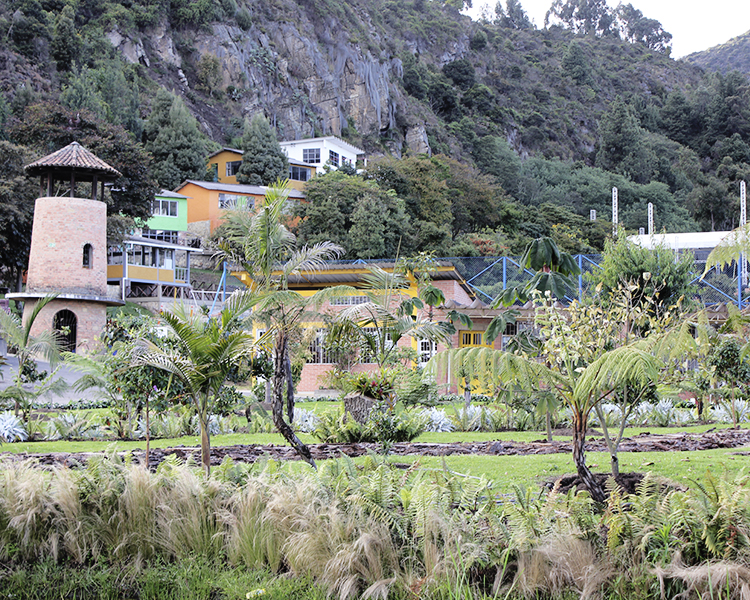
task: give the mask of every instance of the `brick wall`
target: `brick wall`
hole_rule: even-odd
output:
[[[107,292],[106,265],[107,261],[106,234],[106,205],[102,202],[93,200],[67,197],[45,197],[36,199],[27,283],[27,292],[51,292],[106,296]],[[83,252],[85,244],[91,244],[93,250],[90,269],[83,266]]]
[[[35,320],[31,332],[32,336],[39,335],[42,331],[53,330],[54,315],[65,308],[75,314],[77,322],[76,351],[82,353],[87,353],[95,350],[98,339],[106,324],[106,306],[102,303],[83,301],[59,300],[53,300],[44,307]],[[32,311],[36,300],[27,300],[24,306],[24,318]]]

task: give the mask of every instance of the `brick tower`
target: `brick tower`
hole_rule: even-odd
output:
[[[56,292],[57,298],[45,306],[35,320],[31,335],[46,330],[58,330],[64,350],[85,352],[91,348],[106,325],[106,307],[123,303],[107,297],[106,205],[104,201],[104,184],[120,177],[120,173],[77,143],[73,143],[25,167],[27,174],[40,177],[43,196],[36,200],[35,207],[26,291],[7,296],[24,302],[24,320],[40,298]],[[85,187],[90,189],[90,198],[77,197],[76,191]],[[66,195],[54,195],[56,187],[64,190]]]

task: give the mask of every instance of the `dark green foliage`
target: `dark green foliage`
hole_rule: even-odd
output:
[[[505,139],[495,136],[486,136],[476,141],[474,145],[473,156],[478,166],[483,172],[494,176],[503,189],[512,195],[517,194],[521,164],[520,158],[510,147]]]
[[[315,177],[306,185],[306,201],[299,205],[298,214],[302,219],[297,228],[300,242],[308,244],[329,240],[341,245],[345,249],[347,258],[392,258],[398,253],[400,247],[402,253],[413,247],[414,243],[411,220],[405,209],[404,202],[394,194],[383,190],[373,181],[365,181],[359,176],[346,174],[339,170]]]
[[[584,51],[584,46],[580,40],[573,40],[568,46],[562,60],[562,66],[565,73],[576,81],[580,85],[586,84],[591,82],[591,67],[588,59]]]
[[[457,86],[463,90],[467,90],[474,85],[476,79],[474,67],[468,59],[459,59],[445,65],[442,70],[444,75],[453,81]]]
[[[271,185],[280,179],[282,180],[288,178],[288,163],[287,158],[279,145],[276,135],[265,117],[261,113],[256,113],[251,120],[246,120],[242,141],[243,158],[241,167],[237,175],[237,182],[254,185]]]
[[[653,164],[656,159],[645,141],[645,133],[633,111],[625,103],[619,96],[611,106],[609,112],[603,116],[600,126],[600,145],[596,160],[597,166],[610,171],[622,174],[638,183],[646,183],[651,180],[653,172]]]
[[[23,272],[27,269],[35,199],[38,195],[38,186],[24,175],[23,166],[31,161],[31,154],[26,148],[14,145],[5,141],[0,141],[0,262],[7,270],[1,271],[5,277],[5,284],[14,290],[21,291],[20,286]]]
[[[42,103],[29,106],[24,112],[22,120],[17,114],[9,128],[9,138],[16,143],[32,147],[43,156],[76,141],[122,173],[123,177],[117,179],[111,191],[112,202],[108,204],[108,214],[115,214],[122,212],[132,217],[149,218],[152,199],[158,187],[150,174],[150,160],[147,152],[120,127],[105,123],[86,111],[74,111],[52,103]]]
[[[8,34],[18,52],[29,58],[35,58],[40,52],[44,44],[50,37],[48,14],[37,0],[22,0],[15,3],[11,12]]]
[[[51,54],[57,65],[58,71],[66,71],[70,69],[74,61],[78,59],[81,45],[74,24],[75,12],[70,5],[66,5],[57,16],[54,23],[51,45]]]
[[[406,92],[418,99],[422,100],[427,97],[428,87],[424,80],[427,78],[427,72],[424,64],[419,62],[417,57],[410,53],[406,53],[403,58],[403,76],[402,81]]]
[[[186,179],[201,179],[205,171],[205,160],[208,153],[207,141],[198,128],[198,124],[181,99],[162,88],[157,94],[153,104],[151,113],[144,126],[145,147],[153,156],[152,174],[162,188],[175,189]]]
[[[638,286],[632,293],[633,301],[639,305],[646,299],[653,299],[658,310],[676,303],[681,297],[690,298],[696,287],[691,283],[694,279],[695,257],[689,252],[683,252],[676,256],[670,248],[660,247],[650,250],[630,242],[624,235],[620,235],[615,242],[607,240],[600,269],[592,270],[588,276],[594,284],[601,284],[604,297],[616,293],[619,286],[632,285]]]
[[[479,52],[485,49],[488,43],[487,34],[483,30],[479,29],[472,37],[470,43],[470,49],[476,52]]]

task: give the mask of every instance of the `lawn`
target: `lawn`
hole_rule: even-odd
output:
[[[476,477],[483,476],[495,482],[499,493],[511,493],[514,485],[536,486],[551,478],[574,471],[571,454],[555,454],[516,456],[454,455],[445,457],[395,456],[390,459],[398,463],[416,464],[425,469],[442,469],[444,465],[451,471]],[[746,458],[737,455],[738,449],[721,449],[709,451],[620,453],[620,468],[622,472],[651,472],[688,485],[692,479],[700,479],[708,471],[735,476],[747,463]],[[58,452],[101,452],[109,449],[122,450],[145,450],[145,441],[51,441],[25,442],[2,445],[2,452],[21,454],[40,454]],[[415,441],[426,443],[477,442],[500,440],[522,442],[541,441],[545,438],[544,432],[529,431],[523,432],[510,431],[506,432],[470,432],[424,433]],[[212,447],[239,445],[285,445],[279,433],[215,435],[212,439]],[[698,433],[711,429],[715,425],[698,425],[689,427],[667,428],[634,428],[626,430],[626,436],[633,436],[641,433],[664,434],[681,432]],[[199,448],[199,436],[187,436],[174,439],[156,439],[151,441],[151,448],[161,448],[179,446]],[[587,453],[587,461],[594,471],[609,471],[609,455],[601,452]],[[339,403],[321,402],[318,410],[333,410]],[[316,443],[315,438],[308,434],[299,434],[304,443]],[[286,467],[293,471],[307,467],[301,463]],[[570,436],[555,436],[556,440],[569,440]]]

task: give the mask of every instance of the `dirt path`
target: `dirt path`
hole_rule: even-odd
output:
[[[528,455],[564,453],[571,453],[571,442],[538,440],[533,442],[493,441],[485,442],[427,443],[397,443],[391,449],[391,455],[449,456],[454,455]],[[722,429],[699,434],[681,433],[655,435],[644,433],[631,438],[624,438],[619,448],[620,452],[679,452],[741,447],[750,445],[750,429]],[[212,464],[219,464],[226,455],[238,462],[254,462],[264,457],[280,460],[298,460],[296,453],[290,447],[273,445],[236,445],[211,449]],[[354,457],[380,451],[380,444],[310,444],[312,456],[317,460],[336,458],[344,456]],[[86,462],[91,453],[53,453],[49,454],[5,454],[6,458],[13,460],[35,459],[46,465],[65,463],[69,464]],[[175,447],[152,450],[150,456],[151,466],[158,465],[166,456],[175,455],[183,460],[191,457],[199,463],[199,449],[191,447]],[[586,452],[607,451],[603,438],[594,438],[587,441]],[[133,454],[137,459],[144,453],[136,450]]]

